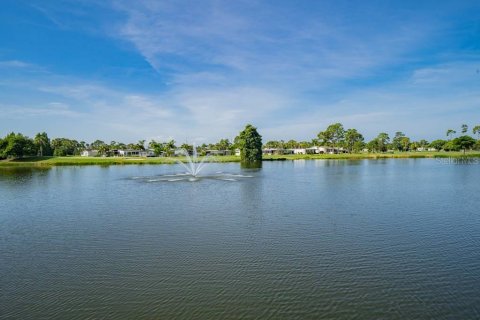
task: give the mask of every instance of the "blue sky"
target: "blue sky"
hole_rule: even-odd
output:
[[[141,139],[174,139],[179,142],[213,142],[225,137],[232,139],[247,122],[256,125],[265,140],[286,139],[309,140],[331,123],[342,122],[346,128],[356,128],[369,139],[381,132],[402,131],[414,139],[442,138],[448,128],[458,129],[463,122],[471,126],[480,124],[480,2],[476,1],[267,1],[236,0],[168,1],[141,0],[137,1],[44,0],[40,1],[3,0],[0,5],[0,136],[14,130],[31,136],[40,131],[47,131],[51,137],[69,137],[89,142],[95,139],[129,142]]]

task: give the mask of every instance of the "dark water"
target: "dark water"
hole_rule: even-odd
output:
[[[480,319],[480,165],[445,163],[427,159],[406,160],[322,161],[266,162],[260,171],[247,171],[254,177],[237,181],[202,180],[195,182],[149,182],[131,178],[178,172],[179,166],[60,167],[44,170],[0,170],[0,318],[27,319],[57,318],[62,319],[136,318],[159,319]],[[244,173],[237,164],[214,164],[208,170]]]

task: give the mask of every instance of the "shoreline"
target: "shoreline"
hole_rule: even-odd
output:
[[[143,164],[147,165],[176,164],[178,160],[185,160],[185,157],[157,157],[147,158],[131,157],[127,158],[115,157],[86,157],[75,156],[71,157],[33,157],[11,160],[0,160],[0,168],[13,167],[40,167],[63,166],[73,166],[96,165],[104,166],[115,165],[139,165]],[[397,153],[369,153],[347,154],[331,154],[299,155],[271,155],[263,157],[263,161],[283,161],[306,160],[362,160],[389,159],[442,158],[480,158],[480,152],[468,152],[464,154],[463,152],[401,152]],[[219,163],[227,163],[240,162],[240,156],[217,156],[210,162]]]

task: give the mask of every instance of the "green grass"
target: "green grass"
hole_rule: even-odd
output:
[[[182,157],[167,157],[149,158],[129,157],[131,158],[115,157],[108,158],[100,157],[29,157],[15,160],[6,160],[0,161],[0,167],[29,167],[36,166],[40,167],[49,166],[70,166],[93,165],[113,165],[146,164],[153,165],[160,164],[175,164],[177,160],[186,160]],[[400,158],[444,158],[451,157],[455,158],[468,157],[480,157],[480,152],[468,152],[464,155],[463,152],[397,152],[395,153],[370,153],[348,154],[340,154],[336,155],[332,154],[306,155],[279,155],[265,156],[262,158],[266,161],[297,160],[333,159],[344,160],[377,159]],[[217,156],[211,160],[215,162],[239,162],[241,157],[235,156]]]
[[[175,164],[179,160],[185,160],[185,157],[154,157],[150,158],[138,157],[81,157],[74,156],[70,157],[28,157],[20,159],[0,161],[0,167],[11,166],[66,166],[70,165],[74,166],[89,165],[118,165],[141,164]],[[235,162],[240,161],[240,158],[235,156],[224,156],[222,157],[217,157],[213,158],[213,161],[218,162]]]
[[[445,158],[452,157],[456,158],[465,157],[480,157],[480,152],[466,152],[465,154],[462,152],[405,152],[383,153],[364,153],[342,154],[326,154],[304,155],[280,155],[264,156],[263,160],[299,160],[303,159],[307,160],[324,159],[342,159],[346,160],[369,159],[405,158]]]

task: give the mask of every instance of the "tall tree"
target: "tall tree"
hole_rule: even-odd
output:
[[[318,137],[321,142],[326,145],[336,147],[340,147],[341,143],[344,141],[345,135],[345,131],[343,125],[340,123],[337,123],[329,125],[325,131],[319,132]]]
[[[473,131],[472,129],[474,135],[477,135],[477,133],[480,139],[480,125],[476,125],[473,129]]]
[[[32,139],[29,138],[19,133],[16,134],[12,132],[5,137],[1,142],[0,151],[0,158],[20,158],[26,156],[33,156],[37,154],[37,149]]]
[[[167,156],[171,156],[174,155],[174,152],[176,148],[175,142],[174,140],[170,140],[164,144],[164,149],[165,153]]]
[[[145,141],[147,140],[139,140],[137,144],[137,148],[135,149],[140,150],[145,150]]]
[[[390,140],[389,135],[386,133],[381,133],[377,136],[376,140],[377,140],[378,151],[384,152],[388,150],[388,144]]]
[[[402,132],[397,132],[396,131],[395,136],[392,141],[392,144],[393,148],[399,151],[405,151],[402,141],[403,138],[406,137],[404,133]]]
[[[65,138],[56,138],[52,140],[51,141],[51,146],[53,150],[53,155],[56,156],[60,156],[77,155],[80,153],[81,145],[75,140],[73,140]]]
[[[461,129],[462,134],[464,134],[468,132],[468,125],[464,124],[462,124]]]
[[[262,161],[262,138],[255,127],[250,124],[247,124],[244,130],[240,132],[236,139],[239,145],[241,157],[241,160],[243,163],[250,164],[258,163]]]
[[[465,153],[467,149],[470,149],[475,145],[476,141],[474,138],[464,135],[466,136],[461,136],[457,138],[456,138],[452,141],[454,145],[458,146],[461,150],[462,148],[464,153]]]
[[[410,138],[406,137],[403,137],[400,139],[400,143],[402,151],[409,151],[410,144],[411,142],[410,143]]]
[[[34,139],[34,143],[38,150],[38,155],[41,156],[50,156],[52,155],[52,151],[50,145],[50,140],[47,134],[48,133],[43,132],[41,133],[37,133]]]
[[[158,156],[163,152],[163,145],[160,143],[154,140],[151,140],[148,145],[149,148],[153,150],[155,155]]]
[[[446,133],[446,136],[449,137],[457,133],[456,132],[456,131],[452,129],[448,129]]]
[[[437,139],[437,140],[432,141],[429,146],[436,149],[437,150],[442,150],[447,142],[446,140]]]
[[[232,145],[228,139],[221,139],[215,146],[216,150],[230,150]]]
[[[359,133],[356,129],[347,129],[345,133],[345,141],[348,151],[350,152],[355,151],[353,150],[357,148],[354,147],[359,146],[359,143],[364,141],[364,139],[363,135]],[[360,150],[354,150],[358,152]]]

